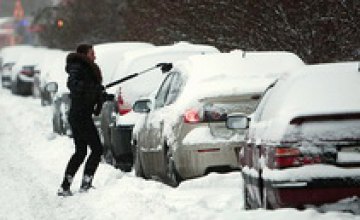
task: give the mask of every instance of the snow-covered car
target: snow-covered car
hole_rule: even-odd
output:
[[[1,81],[2,87],[9,88],[10,88],[11,84],[11,72],[13,65],[14,67],[15,62],[7,62],[3,64],[1,68]]]
[[[285,75],[268,88],[252,117],[249,125],[249,117],[238,115],[228,117],[228,126],[232,128],[245,129],[249,126],[247,135],[242,150],[239,155],[243,168],[244,188],[244,208],[269,208],[292,207],[302,208],[306,205],[319,205],[327,203],[333,203],[346,198],[360,196],[360,98],[357,94],[360,94],[360,73],[356,62],[310,65]]]
[[[60,134],[66,134],[71,136],[72,133],[67,118],[70,106],[70,100],[69,91],[66,86],[66,82],[68,74],[65,72],[66,58],[69,52],[63,52],[54,62],[54,63],[50,69],[47,77],[42,79],[42,81],[51,83],[56,81],[58,89],[52,97],[54,103],[53,120],[53,131]],[[103,84],[109,83],[113,78],[113,72],[118,64],[121,63],[122,58],[122,54],[130,50],[133,50],[145,47],[152,47],[152,44],[141,42],[115,42],[113,43],[107,43],[94,45],[94,49],[96,54],[96,62],[99,66],[102,72],[103,78]],[[101,115],[105,115],[103,112],[107,105],[105,102]],[[44,90],[46,94],[50,94],[48,91]],[[98,121],[96,117],[95,119],[96,123]],[[48,83],[42,83],[45,85]]]
[[[57,56],[52,62],[51,67],[45,73],[40,76],[41,101],[43,104],[52,103],[53,111],[52,121],[53,129],[54,133],[62,134],[71,135],[71,130],[67,118],[68,113],[70,104],[69,90],[66,86],[67,75],[65,71],[66,56],[68,55],[68,52],[63,52]],[[54,82],[56,83],[56,91],[48,91],[48,85]]]
[[[58,76],[51,76],[59,74],[64,75],[64,65],[59,65],[59,62],[62,63],[59,59],[65,59],[64,57],[65,51],[53,49],[47,50],[44,58],[35,68],[36,72],[34,76],[33,95],[35,97],[40,97],[41,103],[42,106],[51,105],[53,100],[51,96],[44,88],[47,83],[54,80],[51,78],[58,78]]]
[[[250,52],[236,51],[231,53],[227,53],[197,56],[190,57],[186,61],[177,63],[174,68],[166,77],[157,92],[154,99],[146,101],[142,100],[135,103],[134,110],[140,113],[145,113],[142,118],[135,126],[133,134],[133,144],[135,155],[135,172],[137,176],[148,178],[155,176],[169,182],[172,185],[176,185],[182,180],[202,176],[211,171],[228,171],[239,169],[237,153],[240,149],[238,143],[244,140],[243,134],[236,133],[226,128],[225,123],[228,114],[239,111],[247,115],[253,112],[263,91],[284,72],[304,65],[303,61],[294,54],[286,52]]]
[[[133,155],[131,149],[131,141],[132,129],[137,120],[132,111],[132,107],[135,101],[142,97],[147,96],[159,87],[165,76],[159,68],[153,68],[159,63],[169,63],[185,59],[190,56],[200,54],[219,53],[218,49],[209,45],[192,44],[187,42],[181,42],[170,45],[158,46],[154,48],[148,48],[129,52],[124,55],[123,65],[118,68],[116,74],[121,78],[135,73],[139,73],[150,68],[151,70],[144,73],[123,83],[116,87],[116,101],[114,117],[109,117],[109,120],[102,124],[103,133],[108,135],[104,140],[106,154],[113,158],[119,168],[130,171],[133,163]]]
[[[21,45],[17,45],[19,46],[12,46],[6,47],[1,49],[0,54],[1,68],[0,66],[1,82],[3,87],[7,88],[11,88],[11,79],[12,69],[19,58],[19,57],[28,50],[32,48],[31,46]]]
[[[36,72],[35,68],[45,57],[47,49],[43,48],[38,48],[34,47],[21,55],[15,64],[12,69],[11,78],[11,90],[13,94],[28,95],[32,95],[33,90],[34,76]]]

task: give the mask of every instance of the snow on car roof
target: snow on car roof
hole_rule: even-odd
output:
[[[155,47],[152,44],[143,42],[117,42],[113,43],[107,43],[95,45],[94,49],[96,53],[96,62],[99,66],[102,72],[103,76],[103,83],[108,83],[113,80],[117,66],[122,64],[124,59],[123,55],[127,52],[132,50],[136,50],[144,48],[151,48]]]
[[[282,73],[304,65],[304,62],[299,57],[292,53],[279,51],[268,51],[258,52],[252,51],[248,52],[237,50],[229,53],[214,54],[203,56],[193,56],[187,60],[185,68],[189,74],[193,74],[202,78],[214,75],[224,74],[229,75],[240,75],[250,77],[268,77],[279,76],[279,73]]]
[[[288,120],[297,115],[327,113],[333,113],[360,112],[360,96],[356,95],[360,93],[360,72],[358,72],[358,62],[348,62],[346,63],[320,64],[314,65],[309,65],[295,71],[291,74],[283,76],[279,81],[277,86],[273,89],[271,98],[268,101],[268,107],[263,113],[264,117],[281,117]]]
[[[197,44],[193,44],[186,42],[179,42],[172,45],[160,46],[153,48],[144,49],[130,52],[125,55],[127,60],[133,60],[137,58],[145,56],[149,56],[159,54],[173,53],[177,51],[197,51],[201,50],[208,51],[219,52],[219,50],[213,46],[207,45]]]
[[[198,56],[193,56],[182,62],[179,62],[174,71],[180,71],[185,73],[189,79],[187,83],[192,84],[186,87],[189,88],[188,94],[184,91],[185,95],[194,95],[195,91],[190,88],[196,88],[197,95],[202,97],[207,96],[211,97],[233,95],[244,93],[257,93],[262,92],[282,74],[286,72],[304,66],[303,62],[299,57],[292,53],[286,52],[272,52],[268,51],[260,52],[252,52],[234,51],[229,53],[213,54]]]
[[[11,46],[5,47],[1,49],[1,56],[3,60],[3,63],[8,63],[17,61],[21,56],[21,54],[25,52],[26,50],[30,50],[34,48],[33,47],[28,45],[17,45],[15,46]]]
[[[153,45],[150,43],[144,42],[126,41],[122,41],[120,42],[110,42],[98,44],[94,45],[94,50],[97,52],[101,50],[105,50],[109,49],[113,50],[114,48],[125,49],[128,47],[133,47],[133,45],[139,45],[152,47]]]

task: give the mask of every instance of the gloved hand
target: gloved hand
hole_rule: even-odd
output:
[[[105,87],[100,84],[98,84],[95,86],[95,90],[97,95],[97,101],[94,107],[94,111],[93,112],[95,116],[99,116],[101,112],[103,104],[105,101],[103,94],[104,92],[105,94],[104,88]]]
[[[99,93],[103,93],[101,92],[105,91],[105,87],[104,86],[100,84],[96,84],[95,87],[95,91]]]
[[[115,97],[113,94],[109,94],[104,91],[103,90],[102,97],[103,95],[103,100],[106,101],[113,101]]]
[[[101,103],[97,103],[95,106],[93,113],[95,116],[99,116],[101,112],[102,108],[102,104]]]

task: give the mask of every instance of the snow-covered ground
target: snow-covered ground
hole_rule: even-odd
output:
[[[61,181],[66,164],[73,151],[73,144],[70,138],[52,133],[51,120],[51,107],[42,108],[38,99],[14,96],[7,90],[0,88],[0,107],[1,111],[0,124],[0,219],[24,219],[28,220],[37,219],[99,219],[103,220],[112,219],[239,219],[293,220],[334,219],[360,219],[360,216],[342,212],[330,211],[322,213],[310,208],[303,211],[292,209],[282,209],[274,211],[257,210],[247,211],[243,210],[242,186],[243,182],[239,172],[224,174],[211,174],[205,177],[184,182],[177,188],[171,188],[159,182],[137,178],[133,173],[123,173],[106,164],[101,164],[95,177],[94,182],[96,189],[86,193],[76,193],[79,188],[82,168],[77,175],[72,188],[75,192],[74,197],[62,198],[55,195]]]

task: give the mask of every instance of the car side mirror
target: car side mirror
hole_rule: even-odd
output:
[[[248,116],[242,113],[236,113],[234,114],[228,115],[226,123],[226,127],[230,129],[245,129],[249,128],[250,121]]]
[[[56,93],[58,90],[58,83],[54,82],[50,82],[46,84],[44,88],[44,90],[50,93]]]
[[[133,107],[133,111],[139,113],[146,113],[150,112],[151,108],[150,105],[151,107],[151,100],[147,99],[139,99],[141,100],[137,100],[134,104]]]

